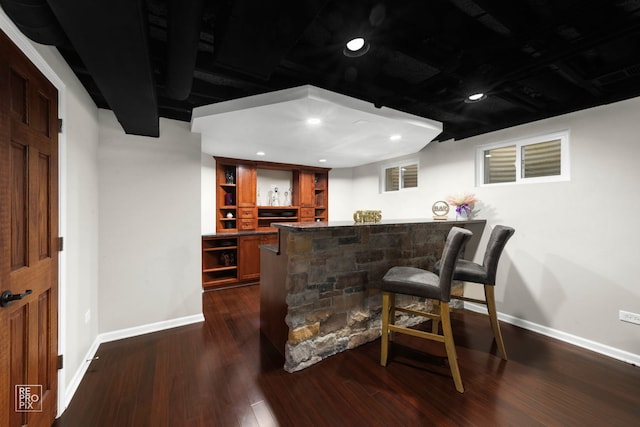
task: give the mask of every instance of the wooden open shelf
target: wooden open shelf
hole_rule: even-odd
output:
[[[283,222],[297,222],[299,217],[299,206],[257,206],[258,216],[258,229],[262,230],[266,229],[275,230],[271,225],[272,223]]]
[[[204,237],[202,240],[202,281],[205,288],[236,282],[238,278],[238,238],[225,236],[221,237]]]

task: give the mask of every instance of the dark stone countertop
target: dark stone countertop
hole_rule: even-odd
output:
[[[317,222],[289,222],[273,223],[272,226],[278,228],[288,229],[292,231],[309,231],[324,230],[336,228],[357,227],[367,227],[386,226],[429,223],[440,224],[456,224],[454,223],[465,224],[486,223],[486,220],[482,219],[460,220],[450,219],[452,220],[435,220],[431,218],[417,218],[415,219],[407,219],[383,220],[375,223],[371,222],[361,223],[357,223],[353,221],[339,221]]]

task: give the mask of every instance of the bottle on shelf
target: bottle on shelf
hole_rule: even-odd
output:
[[[283,206],[290,206],[292,205],[290,197],[291,193],[291,188],[289,188],[289,191],[284,193],[284,202]]]

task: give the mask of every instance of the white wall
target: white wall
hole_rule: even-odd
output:
[[[59,351],[64,355],[64,392],[61,396],[67,404],[80,378],[77,374],[87,367],[86,356],[93,344],[98,332],[98,177],[97,173],[98,125],[98,110],[82,88],[73,86],[80,83],[73,77],[66,78],[66,81],[75,83],[67,85],[63,126],[65,149],[60,151],[60,167],[65,179],[61,181],[61,191],[65,191],[60,206],[60,210],[64,223],[59,232],[65,239],[64,250],[61,254],[61,271],[64,275],[60,283],[61,297],[65,299],[59,308],[62,329],[60,333],[62,341]]]
[[[290,206],[292,202],[293,172],[284,170],[262,169],[258,168],[256,174],[256,187],[257,205],[266,206],[273,204],[277,206]],[[278,194],[275,194],[275,189],[278,189]],[[274,199],[278,200],[274,203]]]
[[[355,209],[352,197],[354,193],[353,188],[353,168],[341,168],[339,169],[333,169],[329,171],[329,181],[328,185],[329,191],[329,220],[334,221],[353,220],[353,213]],[[361,210],[366,208],[357,208]]]
[[[474,191],[481,201],[479,217],[487,219],[488,229],[499,223],[515,227],[516,233],[508,245],[501,263],[496,292],[498,310],[506,315],[529,322],[556,336],[570,335],[567,339],[626,360],[640,361],[640,326],[618,321],[619,309],[640,313],[640,265],[638,261],[640,230],[632,221],[640,210],[637,186],[640,181],[640,145],[637,140],[640,129],[640,98],[574,113],[459,141],[429,144],[419,155],[420,165],[419,190],[382,195],[377,188],[381,163],[353,169],[352,209],[382,209],[383,219],[431,217],[431,204],[452,194]],[[570,129],[571,180],[567,182],[483,187],[475,187],[475,148],[480,145],[563,130]]]
[[[201,297],[201,255],[200,251],[201,211],[201,159],[200,136],[189,131],[189,124],[160,118],[160,138],[125,135],[111,110],[99,110],[99,232],[99,333],[108,332],[202,314]]]

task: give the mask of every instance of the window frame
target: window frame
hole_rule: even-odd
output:
[[[480,187],[541,183],[569,181],[570,177],[569,146],[570,132],[568,129],[519,139],[508,140],[484,145],[476,147],[476,185]],[[560,174],[546,176],[526,178],[522,176],[523,165],[523,161],[522,157],[523,147],[552,141],[555,140],[560,140]],[[510,146],[515,146],[515,152],[516,156],[515,165],[515,181],[494,183],[485,183],[485,151]]]
[[[418,158],[414,158],[396,162],[388,163],[381,166],[380,173],[380,184],[381,192],[385,194],[392,194],[401,192],[405,191],[414,191],[418,189],[420,184],[420,178],[419,180],[420,170],[420,164]],[[403,180],[401,171],[403,167],[416,165],[416,187],[402,187]],[[398,190],[386,190],[386,171],[393,168],[399,168],[400,175],[399,176],[399,186]]]

